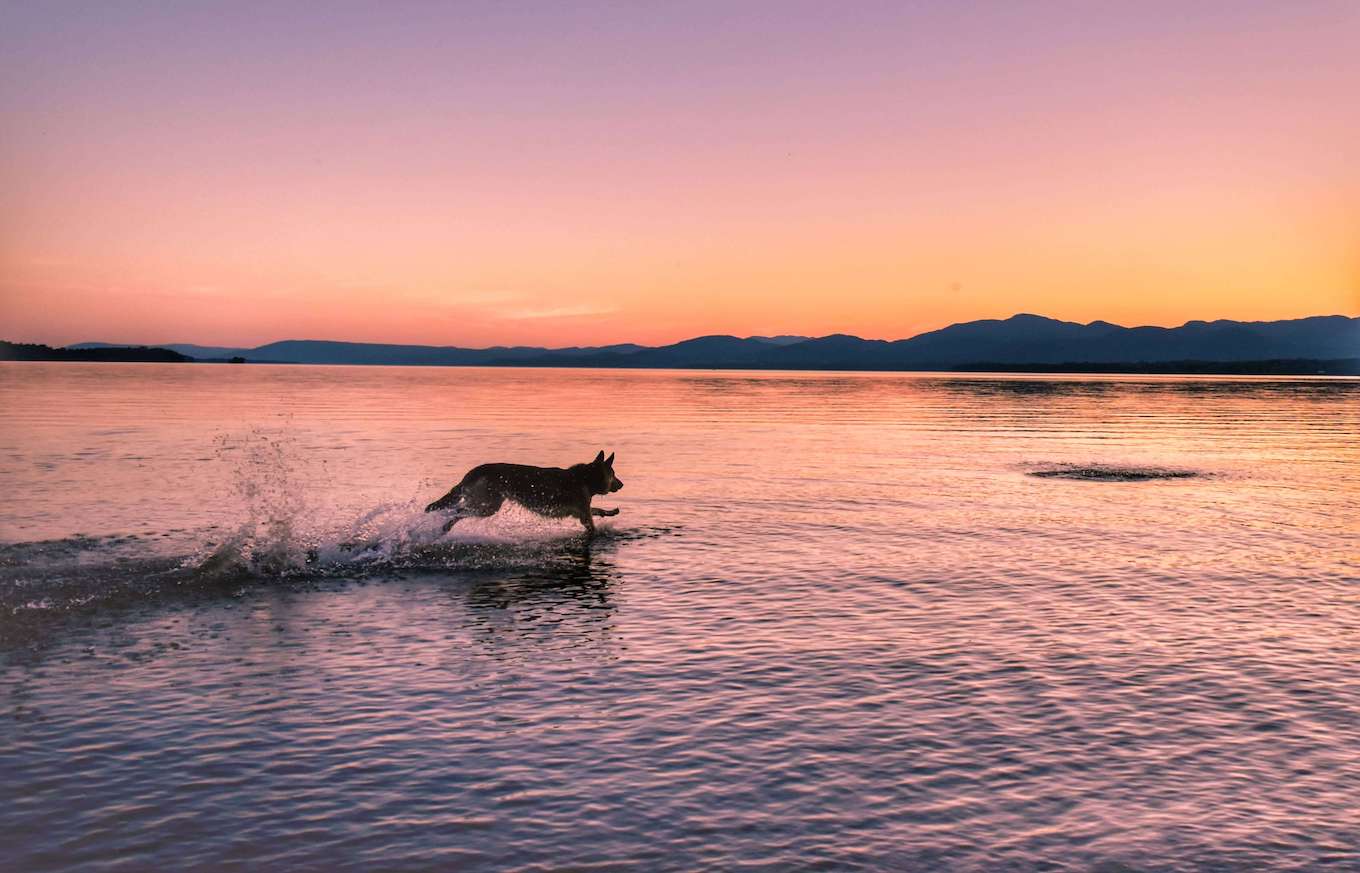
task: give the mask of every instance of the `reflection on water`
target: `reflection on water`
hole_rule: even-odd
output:
[[[474,580],[468,592],[468,600],[473,606],[505,610],[514,607],[536,607],[540,605],[565,603],[578,604],[582,609],[611,610],[610,595],[612,567],[607,559],[597,558],[594,552],[600,549],[600,544],[588,545],[583,543],[578,552],[548,564],[513,576]]]
[[[667,372],[0,364],[0,488],[9,498],[0,525],[0,831],[13,869],[650,869],[1091,870],[1347,869],[1360,855],[1354,785],[1360,783],[1360,617],[1354,609],[1360,568],[1360,380]],[[597,502],[622,509],[588,545],[574,526],[513,509],[444,534],[421,508],[471,465],[497,459],[556,465],[586,459],[613,450],[628,490]],[[1065,471],[1195,473],[1140,481],[1067,481],[1027,473]]]
[[[1128,386],[1105,381],[1053,377],[1045,379],[999,378],[978,377],[974,378],[942,378],[926,380],[923,386],[924,390],[934,390],[980,397],[998,396],[1021,397],[1059,397],[1068,396],[1089,397],[1102,396],[1118,390],[1128,391]],[[1162,391],[1162,386],[1152,386],[1154,390]]]

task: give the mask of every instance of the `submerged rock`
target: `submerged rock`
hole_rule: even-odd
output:
[[[1041,478],[1055,478],[1088,481],[1119,482],[1146,481],[1152,480],[1196,478],[1202,474],[1194,471],[1147,467],[1131,467],[1096,465],[1094,466],[1066,466],[1030,471],[1028,475]]]

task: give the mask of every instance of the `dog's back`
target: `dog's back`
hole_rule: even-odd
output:
[[[583,500],[588,502],[589,492],[585,482],[568,469],[540,467],[508,463],[491,463],[481,465],[468,472],[460,483],[464,501],[470,508],[488,508],[487,504],[494,502],[497,506],[507,498],[533,511],[546,515],[559,517],[573,514]]]

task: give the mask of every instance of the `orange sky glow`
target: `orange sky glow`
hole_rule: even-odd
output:
[[[187,4],[158,11],[114,1],[97,7],[6,6],[0,43],[0,338],[61,344],[86,340],[254,345],[293,337],[460,345],[662,343],[706,333],[908,336],[953,322],[1031,312],[1079,321],[1172,325],[1194,318],[1273,319],[1360,311],[1360,5],[1353,2],[1146,4],[862,4],[837,14],[828,3],[575,6],[333,4],[320,19],[304,6]]]

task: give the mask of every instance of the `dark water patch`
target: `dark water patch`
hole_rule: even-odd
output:
[[[1101,397],[1115,392],[1123,387],[1117,382],[1095,379],[1062,379],[1056,378],[1038,379],[1021,377],[1006,378],[967,377],[934,377],[920,380],[923,389],[977,398],[1001,398],[1012,397],[1029,399],[1075,397]]]
[[[1241,398],[1253,400],[1298,401],[1333,403],[1338,402],[1353,403],[1360,391],[1360,382],[1352,378],[1276,379],[1258,377],[1239,379],[1230,378],[1197,380],[1193,379],[1142,383],[1138,386],[1143,393],[1157,393],[1193,397],[1197,399],[1214,398]]]
[[[1029,471],[1027,475],[1038,478],[1101,482],[1133,482],[1201,478],[1207,475],[1199,471],[1151,467],[1100,465],[1062,465],[1049,468]]]

